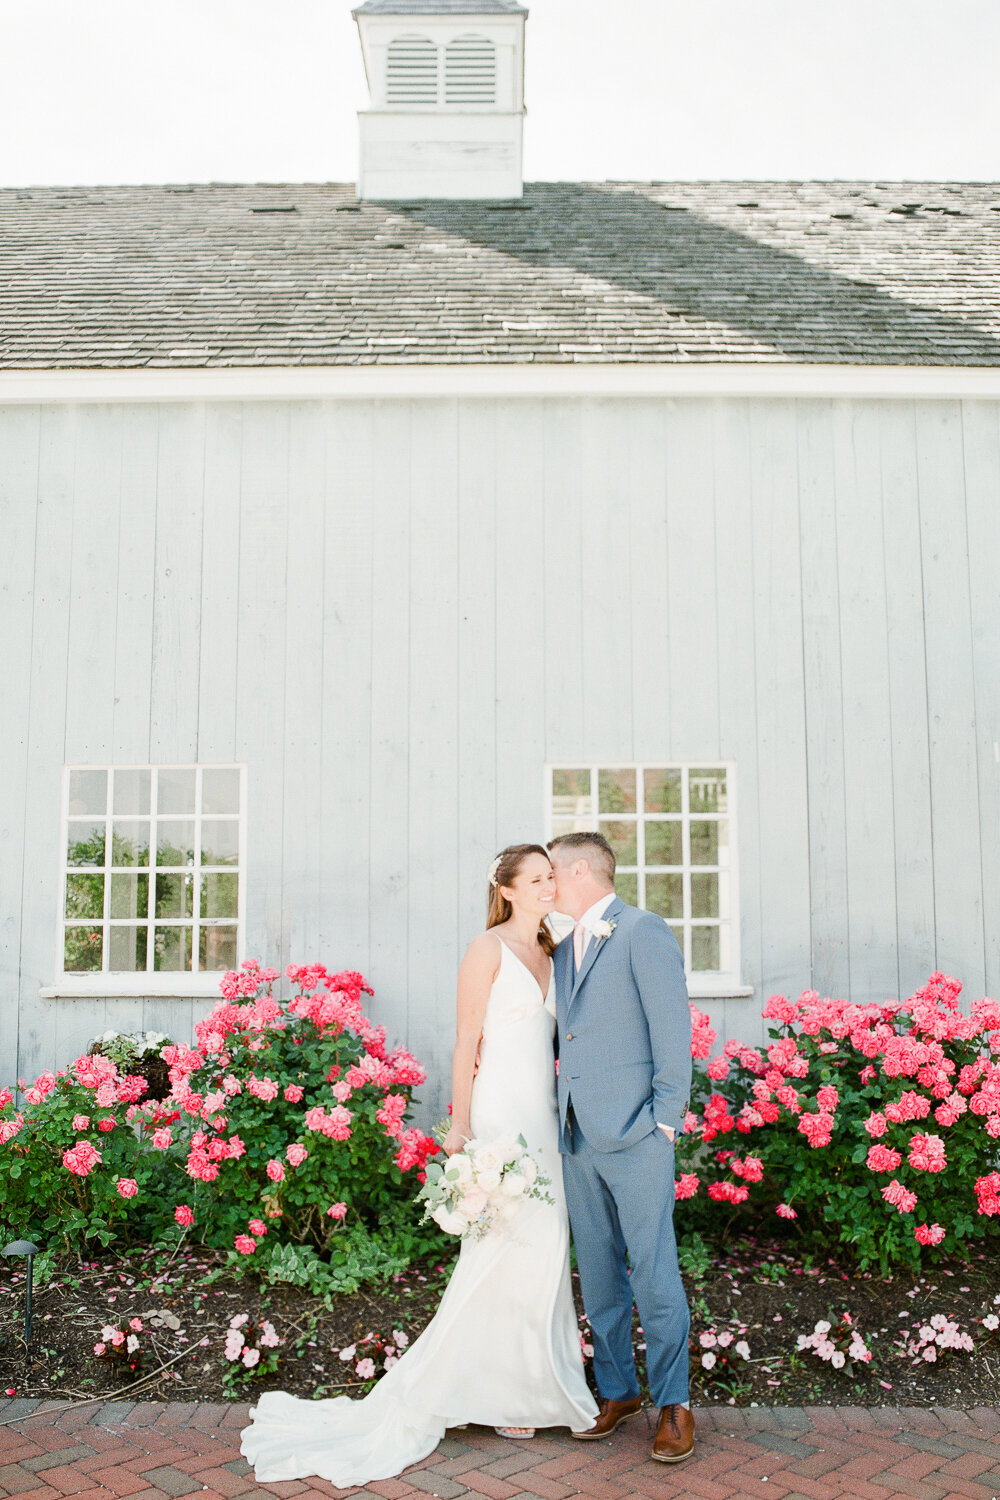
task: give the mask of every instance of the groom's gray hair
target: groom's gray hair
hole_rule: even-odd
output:
[[[549,850],[558,849],[569,854],[570,858],[580,857],[586,859],[595,877],[605,880],[609,886],[613,887],[616,867],[616,858],[610,844],[604,836],[595,832],[578,832],[558,836],[549,841],[547,846]]]

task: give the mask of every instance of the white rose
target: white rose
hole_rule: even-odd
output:
[[[477,1186],[487,1194],[491,1194],[501,1186],[501,1174],[499,1169],[488,1169],[477,1172],[476,1180]]]
[[[505,1195],[512,1198],[517,1197],[523,1194],[526,1186],[525,1178],[518,1173],[509,1171],[505,1175],[502,1182],[502,1190]]]
[[[488,1200],[486,1192],[479,1186],[470,1186],[455,1206],[457,1213],[471,1220],[476,1217],[486,1208]]]
[[[472,1165],[467,1155],[463,1152],[454,1154],[450,1159],[447,1175],[464,1187],[472,1180],[473,1170]]]
[[[536,1181],[538,1174],[538,1168],[536,1162],[530,1157],[526,1157],[520,1165],[519,1170],[527,1185],[531,1185]]]
[[[445,1233],[456,1235],[462,1235],[466,1229],[468,1222],[463,1215],[454,1212],[443,1205],[433,1212],[432,1216]]]
[[[516,1162],[521,1155],[522,1149],[518,1142],[511,1138],[505,1138],[495,1143],[494,1149],[504,1165]]]
[[[601,919],[593,924],[593,930],[594,936],[598,939],[605,939],[610,937],[613,933],[615,924],[605,919]]]
[[[492,1146],[483,1146],[476,1150],[473,1157],[473,1164],[477,1178],[481,1181],[483,1173],[495,1172],[498,1176],[503,1163],[498,1152]]]

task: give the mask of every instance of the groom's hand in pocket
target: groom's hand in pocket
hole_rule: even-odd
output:
[[[663,1132],[672,1143],[674,1143],[675,1137],[675,1133],[674,1128],[663,1124],[658,1124],[658,1128]]]

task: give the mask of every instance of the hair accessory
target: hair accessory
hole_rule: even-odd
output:
[[[490,886],[496,889],[498,884],[497,879],[497,874],[502,858],[502,854],[497,856],[491,864],[488,877]]]

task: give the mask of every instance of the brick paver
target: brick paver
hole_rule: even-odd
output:
[[[1000,1500],[1000,1409],[840,1408],[788,1409],[696,1409],[697,1443],[694,1457],[675,1467],[651,1461],[652,1424],[633,1422],[605,1441],[582,1445],[562,1431],[549,1431],[528,1442],[509,1443],[485,1428],[469,1427],[449,1434],[435,1453],[398,1478],[343,1492],[318,1477],[259,1485],[239,1449],[239,1429],[248,1423],[248,1404],[88,1402],[0,1400],[0,1497],[26,1496],[26,1500],[202,1500],[247,1500],[267,1494],[280,1500],[338,1500],[343,1495],[374,1496],[381,1500],[656,1500],[912,1500]]]

